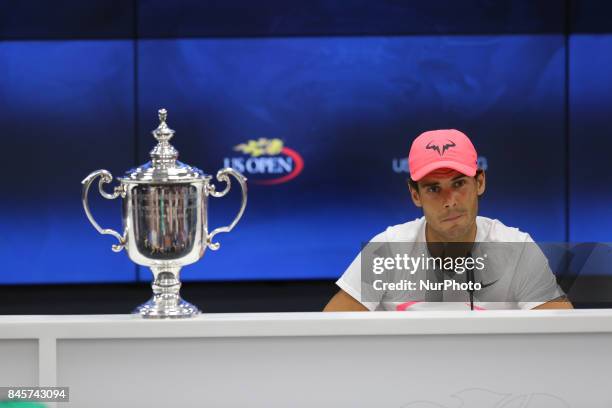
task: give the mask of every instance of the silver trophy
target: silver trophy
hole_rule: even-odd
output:
[[[154,277],[152,285],[153,297],[134,311],[146,318],[176,318],[189,317],[199,313],[198,308],[182,299],[179,293],[181,285],[179,274],[181,267],[199,261],[206,249],[217,250],[221,245],[213,240],[217,234],[231,231],[243,215],[247,200],[246,177],[231,168],[220,169],[215,178],[225,184],[225,188],[219,192],[211,182],[212,176],[206,175],[199,169],[187,165],[177,160],[178,152],[169,142],[175,132],[166,125],[167,113],[165,109],[160,109],[159,114],[160,125],[152,132],[158,143],[150,153],[151,161],[127,172],[123,177],[116,178],[121,182],[110,195],[103,189],[103,185],[112,182],[113,176],[106,170],[96,170],[83,180],[82,201],[85,212],[90,222],[99,233],[113,235],[119,242],[111,247],[113,251],[119,252],[124,248],[133,262],[151,268]],[[123,198],[123,235],[111,229],[102,229],[90,213],[88,201],[89,188],[97,177],[100,194],[107,199]],[[231,190],[230,174],[239,182],[242,192],[242,200],[239,212],[231,224],[209,231],[207,217],[208,196],[223,197]]]

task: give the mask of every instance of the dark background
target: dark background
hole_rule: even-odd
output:
[[[166,106],[181,160],[214,174],[238,144],[262,137],[280,139],[304,158],[304,171],[290,182],[270,187],[251,183],[246,214],[235,230],[219,237],[222,249],[183,269],[184,296],[209,312],[320,310],[336,289],[333,283],[367,240],[388,226],[412,220],[422,214],[411,205],[405,184],[405,160],[411,140],[422,131],[438,128],[460,128],[474,140],[489,184],[479,212],[530,233],[536,241],[561,242],[612,241],[612,176],[609,167],[612,144],[612,83],[609,78],[612,61],[612,6],[608,1],[562,0],[300,1],[32,1],[0,1],[0,109],[2,185],[0,196],[0,313],[124,313],[148,298],[151,272],[132,263],[125,254],[111,253],[112,237],[98,235],[85,218],[80,201],[80,181],[92,171],[103,167],[117,176],[132,166],[145,162],[154,143],[149,131],[157,126],[156,109]],[[610,295],[612,273],[601,268],[576,295],[584,306],[605,306]],[[104,201],[92,188],[91,208],[101,226],[120,229],[120,203]],[[213,227],[229,222],[239,204],[236,190],[228,198],[210,200],[210,222]]]

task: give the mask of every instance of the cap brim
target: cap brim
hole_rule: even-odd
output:
[[[467,176],[473,177],[476,173],[476,167],[472,167],[464,164],[453,161],[436,161],[438,162],[431,163],[423,167],[413,174],[411,174],[411,180],[418,181],[433,171],[443,168],[449,168],[457,171]]]

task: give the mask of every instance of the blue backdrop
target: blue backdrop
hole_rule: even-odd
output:
[[[490,2],[466,1],[460,9],[451,1],[394,3],[358,1],[348,10],[340,1],[286,2],[267,0],[255,7],[250,2],[91,2],[87,8],[72,0],[54,3],[55,19],[44,19],[45,3],[29,0],[16,7],[0,0],[0,87],[0,125],[3,130],[3,181],[0,218],[1,283],[150,281],[150,272],[109,249],[114,239],[98,235],[85,218],[80,201],[80,181],[92,171],[104,167],[115,175],[148,160],[157,108],[167,107],[180,159],[213,174],[227,163],[242,167],[249,180],[249,203],[242,221],[232,233],[219,236],[222,248],[183,270],[184,280],[289,279],[333,278],[341,274],[366,240],[390,225],[412,220],[422,214],[411,204],[406,185],[406,157],[411,140],[422,131],[437,128],[460,128],[473,139],[487,173],[487,191],[481,203],[481,214],[519,228],[541,241],[612,241],[611,183],[607,170],[610,127],[612,37],[604,32],[610,27],[594,17],[602,12],[589,2],[511,1]],[[210,225],[228,224],[239,205],[237,190],[227,197],[210,201]],[[120,230],[120,203],[92,197],[91,206],[101,225]],[[266,151],[262,138],[284,148]]]

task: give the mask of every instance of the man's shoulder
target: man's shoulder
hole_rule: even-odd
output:
[[[386,230],[376,235],[371,241],[374,242],[411,242],[418,241],[422,228],[424,228],[425,218],[421,217],[408,222],[387,227]]]
[[[515,227],[511,227],[506,225],[499,220],[481,216],[477,216],[477,225],[478,229],[477,234],[477,241],[494,242],[528,242],[532,240],[529,234],[520,230]]]
[[[477,215],[477,225],[478,229],[477,236],[477,241],[492,242],[528,242],[533,241],[529,234],[515,227],[511,227],[506,225],[499,220]],[[388,228],[371,239],[372,242],[414,242],[421,241],[424,235],[425,219],[424,216],[408,222],[387,227]]]

